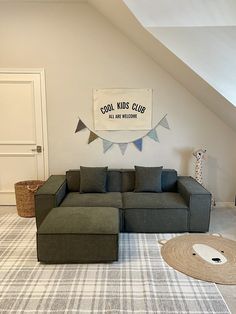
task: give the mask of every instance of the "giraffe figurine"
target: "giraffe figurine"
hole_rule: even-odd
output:
[[[205,149],[199,149],[193,152],[193,156],[196,157],[195,175],[195,180],[203,186],[204,186],[203,183],[202,172],[203,160],[205,159],[205,155],[206,151]],[[215,206],[215,200],[213,196],[212,195],[211,203],[211,207]]]
[[[205,157],[206,150],[200,149],[197,150],[193,152],[193,156],[196,157],[195,175],[195,177],[196,181],[203,185],[202,171],[203,161],[203,160]]]

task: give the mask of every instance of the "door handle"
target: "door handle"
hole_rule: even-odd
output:
[[[32,149],[33,152],[41,153],[42,151],[42,146],[38,145],[37,145],[35,149]]]

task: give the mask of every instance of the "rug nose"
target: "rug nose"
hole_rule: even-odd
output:
[[[221,261],[221,259],[216,257],[211,259],[213,260],[211,261],[217,262],[215,263],[220,263]]]

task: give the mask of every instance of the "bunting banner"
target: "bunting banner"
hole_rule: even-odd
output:
[[[76,133],[77,133],[85,129],[89,130],[89,133],[88,144],[92,143],[92,142],[98,138],[102,140],[103,146],[103,153],[105,153],[112,148],[115,144],[119,146],[122,155],[124,155],[127,149],[128,145],[132,143],[137,149],[137,150],[141,152],[143,148],[143,138],[148,137],[156,142],[160,142],[158,136],[157,129],[160,125],[161,126],[169,130],[170,130],[169,124],[167,118],[167,113],[155,126],[155,127],[150,130],[143,136],[142,137],[129,142],[113,142],[105,139],[99,136],[91,130],[85,125],[81,119],[79,119],[75,132]]]

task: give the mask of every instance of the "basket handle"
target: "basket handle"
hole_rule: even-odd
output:
[[[25,186],[27,187],[28,191],[33,192],[33,193],[37,191],[40,186],[41,185],[38,185],[34,188],[30,188],[30,186],[29,185]]]

